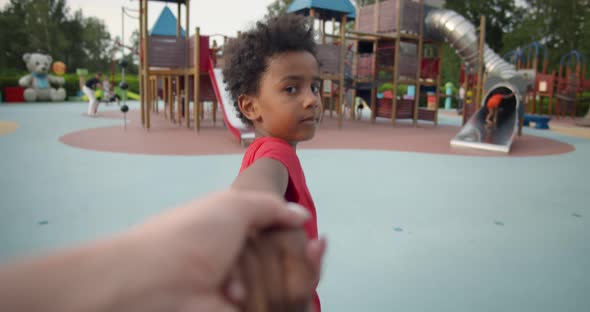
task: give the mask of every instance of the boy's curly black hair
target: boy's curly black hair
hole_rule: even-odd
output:
[[[258,94],[260,81],[267,68],[269,59],[277,54],[295,51],[308,51],[317,59],[312,20],[300,15],[289,14],[266,19],[262,22],[257,22],[256,27],[242,34],[236,39],[230,41],[225,48],[225,64],[223,70],[224,79],[231,94],[240,119],[249,124],[253,124],[239,110],[237,100],[241,94]]]

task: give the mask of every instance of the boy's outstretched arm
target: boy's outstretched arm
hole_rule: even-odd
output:
[[[289,176],[286,167],[279,161],[269,158],[262,158],[255,161],[252,165],[242,172],[241,172],[232,185],[232,188],[243,190],[249,190],[271,192],[280,196],[284,196],[288,185]]]

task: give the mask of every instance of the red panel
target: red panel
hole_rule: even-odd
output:
[[[5,87],[5,101],[8,102],[24,102],[24,90],[26,90],[22,87]]]
[[[200,58],[199,60],[200,64],[199,69],[201,73],[208,72],[210,67],[210,61],[211,51],[209,45],[209,36],[200,36],[200,55],[199,53]],[[189,40],[189,45],[188,52],[190,56],[189,59],[189,67],[194,67],[195,60],[194,59],[195,36],[191,36]]]
[[[214,91],[211,81],[211,77],[209,77],[209,74],[204,74],[202,73],[199,78],[199,101],[215,101],[217,98]],[[194,78],[192,75],[189,79],[189,95],[192,100],[194,97]]]
[[[392,101],[387,99],[377,99],[377,103],[376,116],[381,117],[389,118],[391,117],[392,107]]]
[[[200,72],[209,72],[211,51],[209,45],[209,36],[200,36]]]
[[[418,119],[421,120],[432,121],[434,122],[436,118],[436,111],[434,110],[423,109],[419,109],[418,112]]]
[[[438,77],[439,71],[439,67],[440,59],[438,58],[423,58],[421,64],[421,78],[426,79],[435,79]],[[463,75],[463,72],[461,72],[461,75]]]

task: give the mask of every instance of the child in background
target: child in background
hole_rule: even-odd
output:
[[[103,99],[107,104],[113,101],[117,101],[117,105],[120,105],[119,98],[119,96],[114,93],[110,83],[109,80],[109,76],[105,75],[102,82],[103,95]]]
[[[512,93],[507,95],[499,94],[495,94],[489,97],[486,103],[486,108],[488,109],[488,113],[486,117],[486,123],[488,126],[492,126],[492,124],[495,128],[497,126],[497,122],[498,110],[501,103],[504,99],[506,99],[510,98],[514,96]]]
[[[227,56],[223,72],[227,84],[241,119],[254,127],[256,138],[245,153],[239,174],[233,184],[232,188],[273,192],[282,196],[289,202],[294,202],[305,207],[311,216],[304,228],[309,239],[314,240],[318,238],[316,212],[314,203],[307,186],[303,170],[296,152],[297,143],[313,138],[320,119],[321,109],[319,66],[316,54],[313,29],[310,20],[301,16],[293,15],[285,15],[257,23],[255,28],[248,31],[229,43],[226,49]],[[314,291],[313,300],[316,310],[320,311],[319,297]],[[323,252],[326,241],[320,240],[316,246]]]

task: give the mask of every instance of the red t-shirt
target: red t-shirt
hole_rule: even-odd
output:
[[[513,94],[509,94],[505,95],[501,94],[493,94],[488,100],[486,104],[486,107],[490,109],[499,107],[502,101],[502,100],[510,98],[514,96]]]
[[[248,148],[245,153],[240,170],[240,173],[250,166],[257,160],[263,158],[270,158],[279,161],[286,167],[289,177],[288,185],[284,197],[286,201],[297,203],[306,208],[311,213],[311,218],[304,224],[304,228],[307,234],[309,239],[318,239],[317,219],[315,206],[307,186],[303,170],[294,148],[285,141],[277,138],[269,137],[263,137],[255,140]],[[320,305],[319,298],[316,291],[314,294],[314,299],[318,312],[320,311]]]

